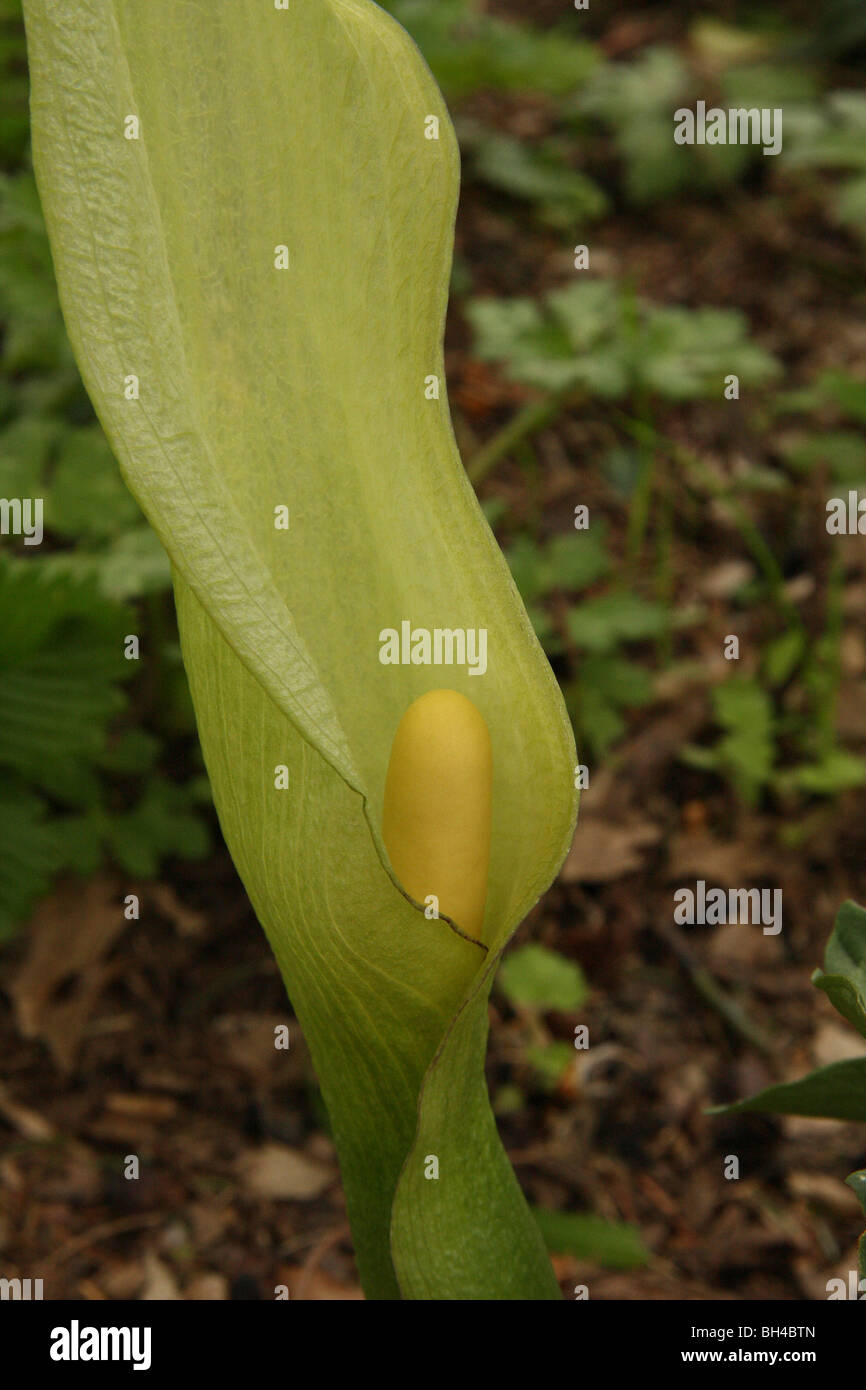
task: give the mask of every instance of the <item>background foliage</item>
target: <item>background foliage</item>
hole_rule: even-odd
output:
[[[852,546],[827,544],[824,499],[866,486],[866,358],[854,332],[838,340],[828,325],[841,304],[862,304],[866,203],[866,101],[862,89],[866,18],[858,0],[825,5],[657,7],[632,38],[630,7],[578,27],[555,6],[489,5],[466,0],[391,0],[386,6],[414,35],[454,111],[464,159],[464,201],[448,333],[449,383],[462,454],[565,694],[583,758],[595,775],[611,772],[649,719],[699,699],[700,718],[682,718],[676,746],[677,809],[701,804],[734,841],[760,817],[780,850],[798,850],[862,817],[866,736],[851,712],[852,690],[862,703],[863,664],[856,634],[864,568]],[[122,483],[77,374],[65,336],[29,156],[26,59],[18,0],[0,1],[0,497],[43,496],[47,541],[37,549],[0,537],[0,937],[9,938],[65,872],[88,878],[104,865],[136,878],[172,877],[178,859],[206,859],[218,841],[179,654],[166,557]],[[498,1113],[512,1116],[568,1092],[575,1054],[564,1028],[599,982],[549,945],[516,948],[503,967],[497,998],[516,1029],[516,1068],[493,1082]],[[783,107],[785,142],[778,160],[744,147],[672,148],[671,110],[697,99]],[[772,306],[746,281],[730,243],[747,244],[759,264],[803,265],[832,309],[822,318],[804,290],[804,306]],[[625,1222],[611,1232],[549,1212],[544,1229],[552,1250],[597,1251],[612,1265],[644,1263],[647,1250]],[[697,223],[711,245],[701,274],[679,280],[657,248]],[[745,633],[740,662],[715,660],[729,632]],[[581,487],[553,485],[564,458],[578,463]],[[727,372],[740,375],[740,402],[722,400]],[[126,635],[138,634],[145,661],[124,660]],[[574,530],[573,506],[587,502],[590,529]],[[574,270],[574,247],[590,249],[589,272]],[[638,273],[629,252],[650,245]]]

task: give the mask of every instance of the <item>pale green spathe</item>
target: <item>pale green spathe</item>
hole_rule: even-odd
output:
[[[34,154],[67,324],[84,379],[128,482],[172,557],[184,649],[205,755],[226,840],[279,960],[317,1068],[338,1143],[362,1276],[371,1297],[530,1297],[556,1294],[545,1256],[493,1127],[481,1073],[491,959],[443,921],[428,921],[392,883],[378,831],[392,733],[407,705],[425,690],[447,683],[476,701],[492,733],[495,766],[493,850],[485,938],[499,948],[554,874],[567,848],[574,820],[573,743],[559,692],[461,466],[448,417],[441,344],[459,175],[456,141],[439,92],[407,35],[369,0],[306,0],[283,12],[264,0],[203,5],[196,0],[25,0],[33,89]],[[487,673],[379,662],[379,632],[407,620],[418,628],[487,629]],[[440,1155],[439,1182],[424,1180],[423,1157]],[[126,115],[140,117],[140,139],[124,138]],[[289,790],[275,790],[274,768],[289,767]],[[290,507],[290,530],[274,527],[276,507]],[[441,382],[440,399],[428,399],[430,376]],[[390,1238],[387,1223],[403,1163]],[[123,390],[135,375],[138,400]]]

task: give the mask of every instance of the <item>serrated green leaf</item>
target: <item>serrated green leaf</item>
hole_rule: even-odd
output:
[[[65,432],[53,474],[47,501],[47,513],[50,529],[60,535],[88,540],[112,538],[140,521],[140,510],[120,477],[110,448],[101,429],[94,426]]]
[[[567,621],[572,638],[579,647],[593,653],[606,653],[614,650],[620,643],[647,640],[658,636],[666,630],[669,620],[669,613],[663,605],[644,599],[637,595],[616,592],[585,600],[569,611]]]
[[[696,19],[690,29],[689,37],[690,43],[703,59],[724,72],[736,63],[752,63],[768,54],[774,47],[773,40],[766,34],[756,33],[727,24],[711,16]]]
[[[69,362],[70,350],[63,328],[51,267],[50,254],[33,177],[28,173],[12,179],[0,176],[0,312],[4,319],[3,361],[5,370],[19,372],[30,369],[55,368]]]
[[[584,173],[571,167],[565,157],[505,135],[487,133],[471,142],[473,169],[481,180],[517,198],[537,204],[545,219],[553,225],[570,227],[600,217],[606,209],[606,199],[596,184]]]
[[[790,466],[804,472],[826,465],[833,480],[845,486],[856,488],[866,482],[866,441],[861,433],[852,430],[846,431],[825,431],[818,435],[798,438],[783,446],[783,451]]]
[[[825,992],[834,1007],[866,1038],[866,910],[849,900],[839,910],[825,952],[824,969],[813,972],[812,983]]]
[[[128,614],[100,597],[94,588],[25,561],[0,563],[0,768],[13,770],[33,786],[72,804],[94,803],[100,796],[91,766],[106,746],[109,723],[125,704],[119,683],[131,675],[135,665],[124,659],[123,640],[128,628]]]
[[[642,342],[640,377],[648,387],[669,399],[680,400],[691,399],[710,392],[721,394],[727,373],[735,373],[742,383],[759,384],[778,375],[780,368],[770,354],[749,341],[743,316],[734,310],[669,308],[655,308],[649,314]]]
[[[806,639],[802,628],[792,626],[766,647],[763,659],[763,669],[769,684],[773,687],[784,685],[789,679],[804,657],[806,649]]]
[[[556,1253],[570,1253],[581,1259],[593,1261],[606,1268],[629,1269],[646,1266],[650,1260],[650,1254],[637,1228],[626,1223],[612,1222],[588,1213],[580,1213],[552,1211],[535,1208],[534,1214],[549,1249]]]
[[[766,691],[752,678],[738,677],[727,681],[713,691],[713,702],[716,719],[726,732],[712,752],[718,764],[728,772],[739,793],[748,804],[754,804],[761,789],[770,778],[775,758],[775,722],[772,701]]]
[[[558,96],[574,92],[597,65],[600,57],[593,45],[567,29],[544,30],[503,19],[462,0],[386,0],[384,7],[410,32],[448,97],[488,88],[522,92],[528,89]]]
[[[617,706],[628,707],[645,705],[652,699],[653,691],[652,675],[645,667],[619,656],[587,656],[580,664],[581,681],[597,690]]]
[[[189,859],[203,858],[210,849],[210,838],[206,825],[193,806],[189,787],[155,776],[146,784],[143,794],[134,807],[126,813],[110,817],[105,825],[104,835],[116,862],[130,875],[147,878],[156,876],[162,858],[170,854]]]
[[[724,75],[722,86],[725,107],[782,108],[784,129],[796,104],[814,103],[819,91],[814,68],[795,62],[787,54],[784,61],[749,62],[731,69]]]
[[[606,529],[603,521],[594,523],[591,531],[561,534],[552,538],[546,549],[546,561],[551,587],[575,593],[587,588],[611,570],[611,559],[605,544]]]
[[[121,602],[166,592],[171,586],[171,567],[169,559],[155,532],[147,524],[140,524],[119,535],[106,546],[91,550],[80,548],[52,553],[43,557],[42,566],[46,574],[68,576],[94,585],[105,599]]]
[[[576,382],[577,370],[568,338],[562,327],[544,315],[534,302],[520,298],[505,300],[483,298],[469,301],[465,307],[465,312],[475,332],[475,352],[481,359],[504,362],[512,377],[553,390]]]
[[[590,532],[561,534],[554,537],[545,545],[541,545],[525,534],[519,536],[508,552],[509,567],[523,599],[528,603],[557,589],[578,593],[611,570],[611,561],[605,545],[605,529],[603,523],[597,523]]]
[[[632,707],[640,707],[651,702],[653,695],[652,675],[645,667],[616,655],[587,655],[580,661],[579,676],[569,692],[569,708],[573,713],[583,740],[595,754],[602,754],[619,739],[627,725],[620,711]]]
[[[627,391],[632,373],[630,345],[621,339],[622,311],[618,289],[610,281],[590,280],[547,295],[542,308],[527,300],[473,300],[465,309],[476,333],[475,352],[484,359],[503,360],[514,379],[556,391],[570,385],[580,385],[602,396],[617,397]]]
[[[683,158],[671,159],[671,113],[688,97],[691,81],[687,65],[673,48],[653,45],[632,62],[603,64],[592,77],[580,99],[581,110],[603,120],[614,129],[619,150],[625,164],[625,187],[630,201],[642,203],[673,194],[693,181],[694,162]]]
[[[851,169],[866,169],[866,153],[863,142],[866,131],[866,95],[857,91],[840,91],[830,94],[820,109],[803,105],[790,113],[786,123],[788,127],[785,157],[792,167],[817,167]]]
[[[46,466],[62,429],[61,422],[49,417],[23,414],[0,433],[0,497],[36,497],[42,494]],[[50,528],[50,515],[45,520]]]
[[[529,604],[546,594],[549,586],[549,575],[543,548],[527,534],[521,534],[507,552],[509,567],[513,578],[524,601]]]
[[[51,821],[51,829],[57,838],[59,851],[57,870],[67,869],[83,876],[95,873],[105,861],[105,832],[107,817],[101,806],[95,806],[78,815],[64,816]]]
[[[121,734],[101,756],[100,765],[103,769],[122,775],[134,775],[151,771],[158,756],[160,747],[159,739],[142,728],[135,727],[124,730]]]
[[[866,1058],[855,1058],[831,1064],[815,1071],[796,1081],[772,1086],[747,1099],[712,1108],[710,1114],[731,1114],[753,1112],[764,1112],[866,1122]]]
[[[506,955],[499,974],[499,986],[512,1004],[522,1007],[569,1012],[580,1008],[587,999],[588,989],[582,971],[578,965],[539,943],[530,943]]]
[[[858,378],[844,372],[830,371],[823,374],[819,382],[819,390],[825,397],[829,397],[847,417],[866,424],[866,385]]]
[[[564,289],[553,291],[546,296],[546,304],[566,333],[570,347],[578,354],[592,349],[605,339],[616,334],[622,325],[623,312],[620,288],[611,279],[580,280]]]
[[[641,387],[677,401],[721,391],[727,374],[734,371],[744,383],[759,384],[775,377],[781,368],[772,356],[748,338],[744,316],[732,310],[659,307],[639,301],[632,307],[622,288],[608,279],[580,280],[565,288],[548,293],[540,307],[525,299],[498,301],[483,299],[472,301],[466,310],[476,332],[476,352],[483,358],[503,361],[514,379],[554,390],[581,384],[588,392],[615,399]]]
[[[864,785],[866,781],[866,760],[839,748],[832,748],[817,762],[798,765],[786,770],[778,779],[780,785],[793,788],[811,795],[830,796]]]
[[[573,1067],[575,1056],[574,1048],[567,1042],[555,1041],[545,1045],[526,1047],[526,1058],[532,1065],[546,1090],[553,1091],[568,1071]]]
[[[441,97],[405,33],[368,0],[321,0],[316,5],[212,7],[205,22],[194,0],[78,0],[67,6],[27,0],[35,158],[69,332],[91,396],[129,485],[171,556],[183,646],[208,771],[226,840],[273,946],[310,1046],[338,1146],[361,1276],[370,1297],[553,1298],[559,1293],[541,1241],[497,1134],[483,1079],[488,994],[501,947],[565,856],[574,823],[574,748],[560,695],[459,462],[444,397],[430,397],[429,377],[445,382],[442,340],[458,179],[457,144]],[[383,787],[393,733],[411,699],[446,682],[474,699],[491,729],[495,763],[493,847],[484,949],[409,902],[392,877],[381,839]],[[416,626],[487,630],[489,658],[486,675],[380,663],[378,633],[407,619]],[[140,140],[123,139],[124,112],[141,117]],[[274,527],[275,506],[290,507],[290,530]],[[128,372],[140,379],[139,400],[123,395]],[[424,1176],[427,1155],[439,1157],[439,1180]],[[289,791],[276,789],[275,767],[288,769]],[[439,118],[439,139],[425,139],[430,114]],[[277,269],[276,247],[288,247],[288,269]]]
[[[48,890],[52,876],[61,863],[62,836],[48,818],[46,803],[31,791],[12,781],[6,776],[0,795],[0,932],[0,941],[6,939],[25,916],[36,900]]]

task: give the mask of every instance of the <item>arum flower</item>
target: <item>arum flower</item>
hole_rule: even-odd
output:
[[[447,412],[442,340],[459,178],[457,143],[439,91],[406,33],[370,0],[310,0],[287,8],[256,0],[204,7],[193,0],[25,0],[32,80],[34,156],[66,321],[84,380],[129,485],[168,551],[198,728],[225,839],[277,958],[316,1068],[337,1144],[361,1277],[369,1298],[546,1298],[558,1293],[542,1243],[497,1135],[483,1077],[489,987],[504,943],[554,875],[570,842],[575,812],[573,740],[557,686],[462,468]],[[412,824],[434,857],[429,874],[410,833]]]

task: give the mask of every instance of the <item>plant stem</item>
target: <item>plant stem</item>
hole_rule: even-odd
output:
[[[626,542],[626,569],[628,578],[633,581],[641,556],[648,527],[654,480],[656,456],[656,432],[652,422],[649,403],[646,392],[642,390],[637,403],[639,422],[644,427],[635,437],[640,457],[640,465],[636,484],[630,501]]]
[[[476,486],[490,473],[501,460],[513,452],[518,445],[531,438],[549,425],[562,411],[582,397],[582,392],[570,385],[547,396],[543,400],[532,402],[525,406],[498,432],[472,456],[466,468],[469,479]]]
[[[774,553],[738,499],[734,496],[732,487],[717,480],[697,456],[651,427],[628,416],[624,412],[616,411],[617,415],[627,432],[639,441],[651,438],[656,447],[664,447],[673,461],[692,474],[704,491],[715,500],[722,502],[729,508],[733,519],[778,605],[792,623],[802,629],[803,623],[798,610],[785,591],[784,575]]]
[[[733,1030],[765,1054],[773,1056],[776,1050],[773,1042],[761,1027],[731,995],[720,986],[708,968],[699,961],[681,935],[671,923],[659,924],[655,927],[672,948],[682,964],[688,972],[696,989],[711,1006],[718,1011]]]

